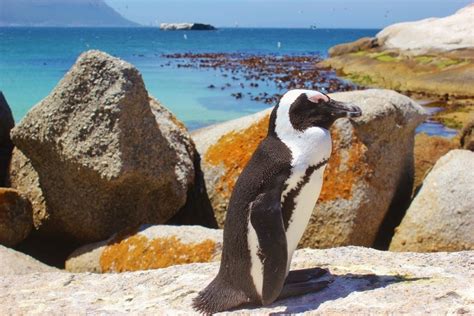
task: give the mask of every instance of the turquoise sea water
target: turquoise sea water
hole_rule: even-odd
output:
[[[15,118],[18,122],[27,111],[49,93],[75,61],[79,54],[90,49],[99,49],[130,62],[140,69],[149,93],[160,100],[191,128],[202,126],[214,122],[227,120],[258,111],[269,106],[246,99],[238,100],[230,96],[233,86],[225,91],[206,88],[210,83],[219,86],[231,81],[221,76],[218,71],[160,66],[170,61],[163,58],[163,54],[181,53],[218,52],[257,54],[318,54],[325,55],[329,47],[339,43],[351,41],[364,36],[373,36],[378,30],[334,29],[254,29],[232,28],[209,32],[164,32],[154,28],[0,28],[0,88],[4,93],[13,110]]]
[[[379,31],[375,29],[270,29],[226,28],[208,32],[189,31],[183,32],[165,32],[155,28],[0,28],[0,89],[5,95],[13,111],[16,122],[20,121],[30,108],[50,93],[58,82],[74,63],[80,53],[92,49],[98,49],[123,59],[135,65],[141,72],[149,93],[160,100],[191,129],[235,118],[261,110],[269,106],[246,98],[237,100],[230,94],[243,90],[229,77],[223,77],[221,71],[209,69],[178,68],[171,60],[164,58],[162,54],[185,53],[236,53],[249,54],[296,55],[315,54],[325,57],[329,48],[337,44],[352,41],[365,36],[373,36]],[[434,122],[428,122],[417,130],[435,134],[449,136],[456,133]],[[278,92],[272,83],[260,84],[260,90],[270,93]],[[225,90],[207,88],[211,83],[217,87],[230,84]]]

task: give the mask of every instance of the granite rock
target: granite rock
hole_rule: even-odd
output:
[[[100,273],[134,271],[162,268],[174,265],[201,262],[219,261],[222,249],[222,231],[198,226],[174,226],[156,225],[154,226],[142,226],[135,230],[130,230],[119,233],[104,241],[86,245],[73,252],[68,259],[65,266],[66,270],[72,272],[96,272]]]
[[[346,245],[358,245],[371,246],[374,242],[381,224],[388,213],[391,204],[405,205],[409,203],[413,178],[413,148],[415,127],[425,119],[424,109],[410,99],[393,91],[385,90],[368,90],[352,92],[336,93],[331,95],[332,99],[353,103],[362,109],[363,115],[352,122],[347,119],[339,119],[331,130],[333,145],[333,152],[325,172],[322,191],[300,246],[322,248]],[[223,226],[227,204],[235,182],[260,141],[267,133],[269,109],[257,114],[197,131],[192,134],[198,150],[202,154],[206,183],[219,225]]]
[[[429,254],[384,252],[360,247],[345,247],[323,250],[296,250],[291,269],[323,267],[329,270],[335,281],[321,292],[279,301],[265,307],[244,307],[233,312],[222,313],[222,315],[256,315],[304,313],[308,315],[335,314],[339,315],[370,314],[474,314],[474,278],[472,272],[474,261],[474,251]],[[61,272],[0,276],[0,313],[4,315],[15,314],[97,314],[106,315],[129,314],[156,315],[198,315],[191,309],[191,301],[212,279],[218,271],[218,263],[196,263],[162,269],[114,274],[69,273]]]
[[[11,187],[16,189],[26,195],[32,206],[33,222],[35,229],[39,229],[43,222],[48,220],[49,214],[46,209],[45,199],[40,186],[38,174],[33,167],[30,160],[17,148],[13,149],[11,163],[8,178],[8,185]]]
[[[331,57],[347,54],[353,53],[357,53],[358,51],[362,51],[366,50],[371,49],[378,46],[377,39],[369,37],[363,37],[353,42],[336,45],[330,48],[328,52]]]
[[[31,231],[33,226],[33,220],[31,203],[29,201],[26,197],[18,191],[10,188],[0,188],[0,244],[11,247],[16,245],[25,239]]]
[[[422,252],[470,250],[474,248],[474,152],[466,150],[452,150],[439,159],[424,181],[420,190],[412,202],[394,236],[390,245],[390,250],[397,251],[415,251]]]
[[[369,39],[363,38],[351,43],[340,44],[330,49],[331,57],[318,64],[322,67],[329,67],[337,71],[339,75],[365,87],[381,87],[403,92],[408,95],[415,95],[418,99],[458,100],[472,105],[474,76],[474,40],[472,34],[473,25],[474,5],[471,4],[452,15],[441,18],[433,18],[390,25],[378,33],[371,43]],[[453,112],[454,106],[449,112],[452,116],[449,122],[457,124],[462,123],[456,116],[465,117],[467,112],[474,113],[471,106],[464,106]]]
[[[389,49],[395,49],[418,54],[438,52],[470,48],[474,48],[474,36],[472,36],[474,9],[474,4],[470,4],[452,15],[441,18],[429,18],[417,21],[399,23],[391,25],[385,28],[376,35],[378,42],[385,47]]]
[[[188,198],[188,193],[194,190],[197,157],[192,141],[183,125],[157,101],[149,97],[140,74],[132,65],[99,51],[90,51],[81,55],[76,63],[49,95],[31,110],[26,116],[12,131],[13,142],[27,158],[38,177],[38,182],[44,199],[44,210],[35,210],[34,214],[42,216],[34,219],[40,233],[74,239],[81,242],[88,242],[106,239],[117,231],[145,223],[163,223],[171,219],[186,205],[192,210],[193,204]],[[211,207],[203,210],[212,219]],[[207,199],[205,190],[201,190],[203,201]],[[27,179],[33,179],[33,175],[28,175]],[[32,203],[38,206],[42,203]]]
[[[448,138],[437,136],[430,136],[424,133],[420,133],[415,136],[414,158],[415,162],[415,168],[414,191],[420,188],[427,174],[439,159],[451,150],[459,148],[459,145],[453,140]]]
[[[13,144],[10,138],[10,132],[15,124],[13,116],[10,108],[2,92],[0,90],[0,187],[6,186],[7,175],[13,148]]]
[[[464,126],[461,132],[460,138],[460,142],[461,148],[466,149],[472,151],[474,151],[474,120]]]
[[[58,272],[61,271],[57,269],[44,264],[38,261],[27,255],[9,248],[0,245],[0,279],[2,276],[6,276],[14,278],[20,275],[47,272]],[[0,307],[0,311],[3,309]]]

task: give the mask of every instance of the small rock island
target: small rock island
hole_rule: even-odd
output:
[[[209,24],[197,23],[161,23],[160,25],[160,29],[163,30],[167,31],[184,30],[196,30],[203,31],[216,30],[216,27],[213,26]]]

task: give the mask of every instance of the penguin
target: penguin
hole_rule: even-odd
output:
[[[323,174],[332,150],[331,139],[329,129],[336,119],[344,117],[354,118],[362,114],[359,107],[335,101],[325,94],[311,90],[296,89],[286,92],[271,112],[267,135],[260,143],[235,184],[229,203],[225,220],[223,248],[219,272],[212,282],[193,299],[193,309],[205,314],[211,314],[250,304],[264,305],[272,304],[275,300],[321,290],[328,285],[328,281],[314,282],[328,271],[321,269],[289,270],[293,254],[303,234],[320,193],[323,181]]]

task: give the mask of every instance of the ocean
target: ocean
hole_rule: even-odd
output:
[[[128,61],[137,67],[142,73],[148,92],[158,99],[192,130],[197,128],[250,114],[268,107],[270,105],[244,98],[238,99],[231,96],[232,92],[243,90],[229,78],[223,76],[220,71],[212,69],[199,69],[182,67],[162,56],[166,54],[187,53],[229,53],[279,55],[318,55],[325,57],[329,48],[340,43],[352,41],[364,36],[373,36],[379,31],[375,29],[279,29],[226,28],[207,32],[192,31],[165,32],[155,28],[0,28],[0,89],[6,96],[17,122],[37,103],[48,95],[82,52],[92,49],[98,49]],[[228,89],[208,89],[211,84],[216,86],[229,85]],[[275,87],[267,83],[267,87],[260,87],[274,93]],[[435,133],[441,133],[435,128]]]

